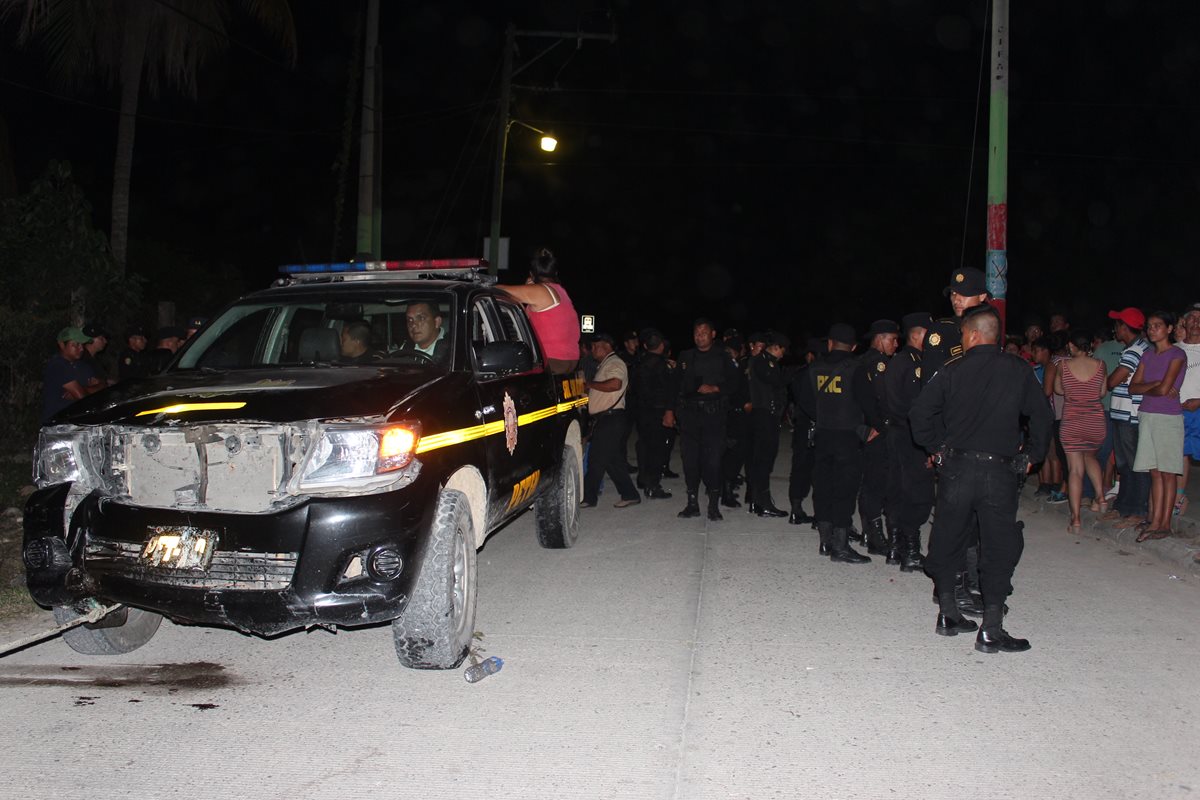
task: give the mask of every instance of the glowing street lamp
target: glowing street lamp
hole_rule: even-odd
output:
[[[490,228],[489,271],[494,276],[499,266],[500,229],[503,187],[508,137],[511,127],[515,124],[541,135],[540,144],[541,149],[546,152],[555,152],[558,142],[552,134],[516,119],[508,118],[505,123],[496,164],[493,191],[492,216]]]

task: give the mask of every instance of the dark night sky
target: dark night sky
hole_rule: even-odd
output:
[[[543,159],[534,135],[514,126],[510,140],[503,223],[517,263],[543,242],[557,251],[578,310],[598,314],[605,328],[657,322],[678,336],[690,317],[704,312],[726,325],[816,332],[839,316],[861,326],[876,317],[947,308],[939,290],[960,260],[970,267],[984,265],[988,80],[979,74],[987,7],[985,0],[830,0],[826,2],[547,2],[538,3],[432,2],[383,3],[384,115],[384,255],[389,258],[476,255],[489,218],[496,80],[504,26],[510,19],[522,29],[617,30],[618,42],[564,43],[517,77],[513,116],[559,135],[559,152]],[[1063,307],[1076,322],[1094,325],[1107,307],[1181,305],[1200,293],[1195,267],[1200,102],[1200,6],[1110,0],[1094,3],[1012,3],[1009,202],[1010,324]],[[296,0],[300,63],[287,71],[277,48],[243,21],[231,28],[237,43],[208,64],[196,103],[169,92],[141,105],[134,166],[131,241],[159,241],[201,259],[231,261],[254,287],[267,283],[280,262],[328,260],[332,246],[335,172],[358,3]],[[22,188],[54,157],[71,160],[105,230],[116,127],[114,91],[64,88],[48,81],[38,46],[16,49],[12,22],[0,26],[0,103]],[[339,258],[353,255],[356,148]],[[545,40],[522,40],[518,65],[542,49]]]

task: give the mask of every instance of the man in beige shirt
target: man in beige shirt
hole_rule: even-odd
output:
[[[610,335],[603,333],[595,335],[591,344],[591,353],[599,366],[593,379],[585,383],[588,393],[588,409],[592,424],[589,441],[582,507],[589,508],[597,504],[600,483],[606,471],[622,498],[613,505],[619,508],[639,504],[640,497],[625,465],[624,455],[621,451],[621,440],[625,425],[625,402],[629,379],[626,364],[614,353],[614,340]]]

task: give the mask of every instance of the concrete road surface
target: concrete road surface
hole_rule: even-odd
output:
[[[928,579],[875,563],[855,568],[818,558],[815,531],[731,510],[722,524],[677,520],[682,486],[670,480],[677,498],[616,511],[611,490],[585,515],[582,539],[572,551],[540,550],[529,514],[492,538],[480,553],[478,621],[487,653],[505,659],[503,672],[470,686],[460,672],[408,672],[395,663],[389,627],[295,634],[268,641],[218,629],[165,625],[142,650],[116,658],[81,656],[57,639],[0,660],[0,798],[488,798],[1067,798],[1188,798],[1200,796],[1199,593],[1196,582],[1090,536],[1067,536],[1061,515],[1027,513],[1027,542],[1007,628],[1033,642],[1031,653],[987,656],[973,651],[973,636],[937,637]],[[46,621],[38,618],[0,627],[4,641]]]

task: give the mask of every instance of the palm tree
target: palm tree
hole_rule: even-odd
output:
[[[212,53],[230,43],[225,30],[234,5],[239,5],[267,32],[278,40],[291,64],[295,61],[296,45],[293,18],[286,0],[117,0],[0,0],[0,17],[21,16],[18,38],[21,44],[40,37],[45,43],[54,77],[65,83],[78,84],[96,73],[120,90],[120,110],[114,167],[110,243],[116,263],[124,270],[127,251],[130,186],[136,119],[143,81],[151,96],[156,98],[164,83],[192,98],[196,96],[198,71]]]

